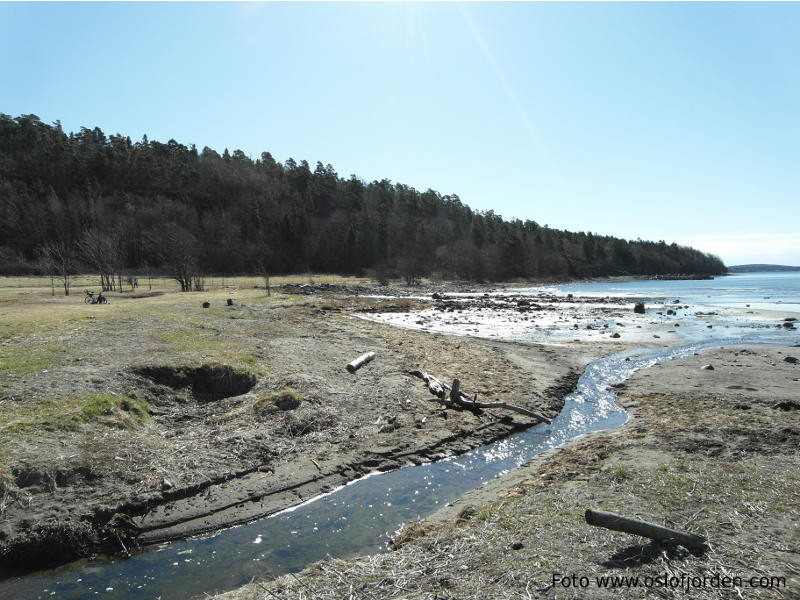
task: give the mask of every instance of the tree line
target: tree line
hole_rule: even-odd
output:
[[[224,274],[305,272],[371,274],[381,280],[400,276],[410,283],[422,276],[484,281],[542,278],[572,278],[612,275],[718,274],[726,272],[721,259],[684,246],[553,229],[530,220],[506,220],[492,211],[476,211],[463,204],[457,195],[417,189],[385,179],[368,183],[355,175],[341,177],[332,166],[289,159],[280,164],[266,151],[254,160],[240,150],[219,152],[180,143],[130,139],[120,134],[106,135],[99,127],[66,133],[59,122],[46,125],[36,115],[0,116],[0,275],[87,269],[101,273],[104,288],[112,289],[125,273],[140,273],[146,269],[174,276],[184,290],[192,290],[204,273]]]

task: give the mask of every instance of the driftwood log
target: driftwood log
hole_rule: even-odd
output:
[[[354,373],[361,367],[374,359],[376,355],[374,352],[367,352],[354,360],[347,364],[346,368],[350,373]]]
[[[640,536],[664,543],[673,543],[682,545],[696,555],[700,555],[709,549],[705,538],[698,535],[682,532],[661,526],[638,520],[625,517],[612,513],[587,509],[585,513],[586,522],[591,525]]]
[[[471,410],[487,408],[500,408],[535,418],[550,425],[551,420],[536,412],[504,402],[477,402],[477,393],[472,400],[460,388],[460,381],[456,378],[451,386],[441,381],[434,376],[422,371],[410,371],[411,375],[421,378],[427,385],[429,391],[439,399],[441,403],[448,407],[455,405]],[[446,392],[450,392],[449,397]]]

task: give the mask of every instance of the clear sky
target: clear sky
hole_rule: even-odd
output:
[[[0,3],[0,112],[14,116],[33,113],[46,122],[61,121],[66,131],[98,125],[106,132],[215,148],[240,149],[256,158],[265,150],[282,162],[290,157],[332,164],[340,175],[390,180],[458,196],[469,206],[562,229],[689,244],[720,255],[727,264],[766,262],[800,265],[800,3],[691,3],[180,3]]]

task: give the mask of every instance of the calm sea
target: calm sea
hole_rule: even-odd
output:
[[[670,281],[648,280],[582,283],[559,286],[555,288],[562,293],[573,293],[577,295],[639,297],[668,300],[679,299],[684,303],[705,305],[720,308],[749,308],[796,312],[800,312],[800,272],[788,273],[758,273],[736,274],[716,277],[712,280],[680,280]]]

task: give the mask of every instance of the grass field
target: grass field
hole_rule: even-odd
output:
[[[316,283],[357,285],[364,283],[374,283],[373,279],[360,277],[331,274],[307,274],[293,274],[270,277],[270,285],[276,287],[288,284],[301,284]],[[51,294],[54,289],[55,296],[64,295],[63,284],[59,278],[52,281],[49,277],[39,276],[22,276],[16,277],[2,276],[0,280],[0,290],[10,289],[15,290],[29,289],[34,290],[42,289]],[[263,288],[265,280],[260,276],[208,276],[203,278],[206,290],[227,289],[252,289],[256,287]],[[152,291],[170,292],[180,290],[179,284],[173,279],[166,277],[151,277],[135,275],[138,279],[138,287],[134,292],[141,293]],[[83,295],[84,288],[99,292],[100,286],[100,279],[98,275],[88,274],[80,274],[71,277],[71,295]],[[132,293],[131,287],[123,279],[123,293]]]
[[[322,283],[344,285],[356,285],[372,282],[368,279],[333,275],[305,275],[274,276],[270,281],[272,296],[266,296],[263,277],[209,277],[205,279],[205,290],[200,292],[181,292],[176,280],[167,278],[139,279],[139,286],[135,291],[126,285],[122,292],[105,292],[110,304],[101,308],[84,302],[84,289],[100,292],[99,277],[95,275],[80,275],[73,278],[70,296],[66,296],[56,280],[55,295],[49,277],[0,277],[0,375],[5,371],[30,372],[47,368],[53,337],[59,334],[71,334],[92,326],[96,320],[116,319],[126,316],[147,316],[181,325],[192,325],[184,308],[207,301],[211,303],[213,310],[218,310],[229,297],[238,302],[256,303],[291,300],[294,296],[280,294],[278,287],[288,284]],[[30,352],[16,350],[12,353],[6,343],[11,340],[31,346]],[[180,348],[192,343],[179,333],[167,339]],[[37,338],[38,333],[48,338],[48,344]]]

